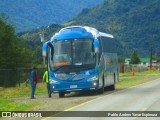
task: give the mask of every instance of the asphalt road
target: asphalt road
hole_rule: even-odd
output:
[[[96,119],[105,120],[131,120],[135,119],[142,120],[151,120],[155,119],[156,120],[160,120],[160,117],[144,117],[148,113],[155,115],[156,112],[153,114],[149,112],[152,111],[160,111],[160,79],[157,79],[150,82],[135,86],[128,89],[123,90],[115,92],[112,93],[107,95],[101,96],[95,99],[81,104],[68,109],[66,111],[79,111],[77,112],[70,112],[66,115],[67,112],[65,113],[61,113],[55,116],[62,116],[62,117],[55,117],[45,118],[45,120],[51,120],[49,119],[60,120],[98,120]],[[131,117],[128,116],[136,111],[140,111],[145,112],[136,115],[141,115],[143,114],[143,117]],[[107,115],[108,116],[110,114],[117,116],[115,115],[118,114],[118,117],[106,117],[107,116],[102,117],[97,117],[102,114],[102,116],[105,115],[105,111]],[[117,114],[112,114],[115,111],[121,111],[123,115],[122,114],[123,117],[119,117],[121,113],[119,113],[115,112]],[[78,117],[64,117],[63,116],[63,114],[65,116],[70,115],[68,116],[74,115]],[[79,117],[80,116],[89,116],[87,117]],[[96,111],[103,111],[101,112],[94,112]],[[109,111],[113,111],[113,112],[109,113]],[[134,111],[132,112],[127,112],[128,111]],[[84,111],[88,111],[89,112],[84,112]],[[123,114],[124,111],[124,113],[126,112],[126,114]],[[124,117],[125,115],[128,117]],[[96,116],[94,117],[91,116]],[[150,115],[148,114],[150,116],[152,115]]]

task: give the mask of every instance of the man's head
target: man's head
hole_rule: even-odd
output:
[[[37,67],[33,67],[33,70],[36,71],[37,71]]]

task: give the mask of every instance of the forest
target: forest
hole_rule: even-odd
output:
[[[82,10],[82,12],[76,17],[70,21],[69,20],[70,25],[86,25],[94,27],[101,31],[109,33],[114,35],[116,39],[120,42],[123,48],[122,53],[119,54],[125,56],[126,56],[130,55],[133,49],[137,49],[139,55],[147,58],[150,53],[151,49],[153,50],[153,54],[159,56],[160,54],[160,34],[159,36],[160,30],[160,20],[159,22],[160,16],[160,1],[158,0],[154,0],[150,1],[146,0],[105,0],[103,4],[97,5],[96,7],[89,9],[87,8]]]
[[[60,24],[65,22],[71,19],[79,13],[84,8],[89,8],[94,6],[100,3],[102,3],[103,0],[15,0],[1,0],[0,3],[0,11],[10,17],[10,22],[14,24],[15,30],[17,32],[22,32],[27,31],[32,29],[36,29],[42,26],[47,26],[53,24]]]
[[[48,26],[43,26],[37,29],[32,30],[26,32],[16,33],[14,28],[12,25],[8,25],[7,18],[3,17],[0,18],[0,26],[2,30],[0,32],[0,48],[1,46],[0,56],[1,68],[20,67],[33,66],[31,65],[38,64],[36,65],[42,64],[42,57],[41,52],[42,44],[40,40],[39,34],[44,33],[45,41],[49,41],[51,37],[62,28],[67,26],[76,25],[89,26],[94,27],[100,31],[112,34],[119,43],[118,50],[119,50],[118,55],[122,58],[121,62],[123,62],[123,59],[127,57],[131,57],[132,51],[136,50],[139,57],[150,57],[151,51],[152,49],[153,59],[158,59],[160,56],[160,35],[159,37],[160,29],[160,0],[147,1],[149,0],[131,0],[133,1],[125,0],[120,1],[116,0],[104,0],[104,2],[92,8],[85,8],[76,16],[72,19],[65,23],[61,24],[52,24]],[[5,49],[9,47],[11,49]],[[9,65],[13,63],[17,64]]]
[[[29,67],[32,62],[32,58],[31,60],[33,54],[32,54],[31,50],[27,49],[25,45],[25,41],[17,36],[14,29],[12,25],[7,24],[7,19],[9,19],[5,16],[1,17],[0,18],[0,69],[12,69],[25,67]]]

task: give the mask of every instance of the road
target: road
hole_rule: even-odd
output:
[[[96,111],[160,111],[160,79],[157,79],[150,82],[135,86],[128,89],[123,90],[111,93],[97,98],[78,105],[68,109],[65,111],[93,111],[91,112],[84,112],[89,116],[93,116],[99,113],[100,112],[93,112]],[[153,120],[151,119],[159,120],[160,118],[160,117],[156,117],[150,118],[152,117],[147,118],[143,117],[144,118],[138,117],[64,117],[53,117],[51,118],[45,118],[45,120],[55,119],[56,120],[74,120],[72,119],[81,120],[91,120],[93,119],[98,120],[96,119],[105,120],[129,120],[137,119],[144,120],[142,119],[149,120]],[[81,116],[83,112],[79,112],[80,115],[78,116]],[[66,113],[61,113],[58,115],[62,115]],[[74,115],[77,113],[73,113]]]

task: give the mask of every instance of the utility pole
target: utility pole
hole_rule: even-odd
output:
[[[152,69],[152,65],[153,57],[153,49],[155,45],[154,44],[155,35],[153,31],[152,33],[152,38],[150,40],[150,69]]]
[[[39,34],[40,36],[41,42],[43,47],[44,41],[44,34],[43,30],[41,34]],[[43,64],[45,67],[45,57],[43,57]]]
[[[152,56],[153,52],[152,54],[153,51],[151,46],[150,57],[150,70],[152,67]]]

